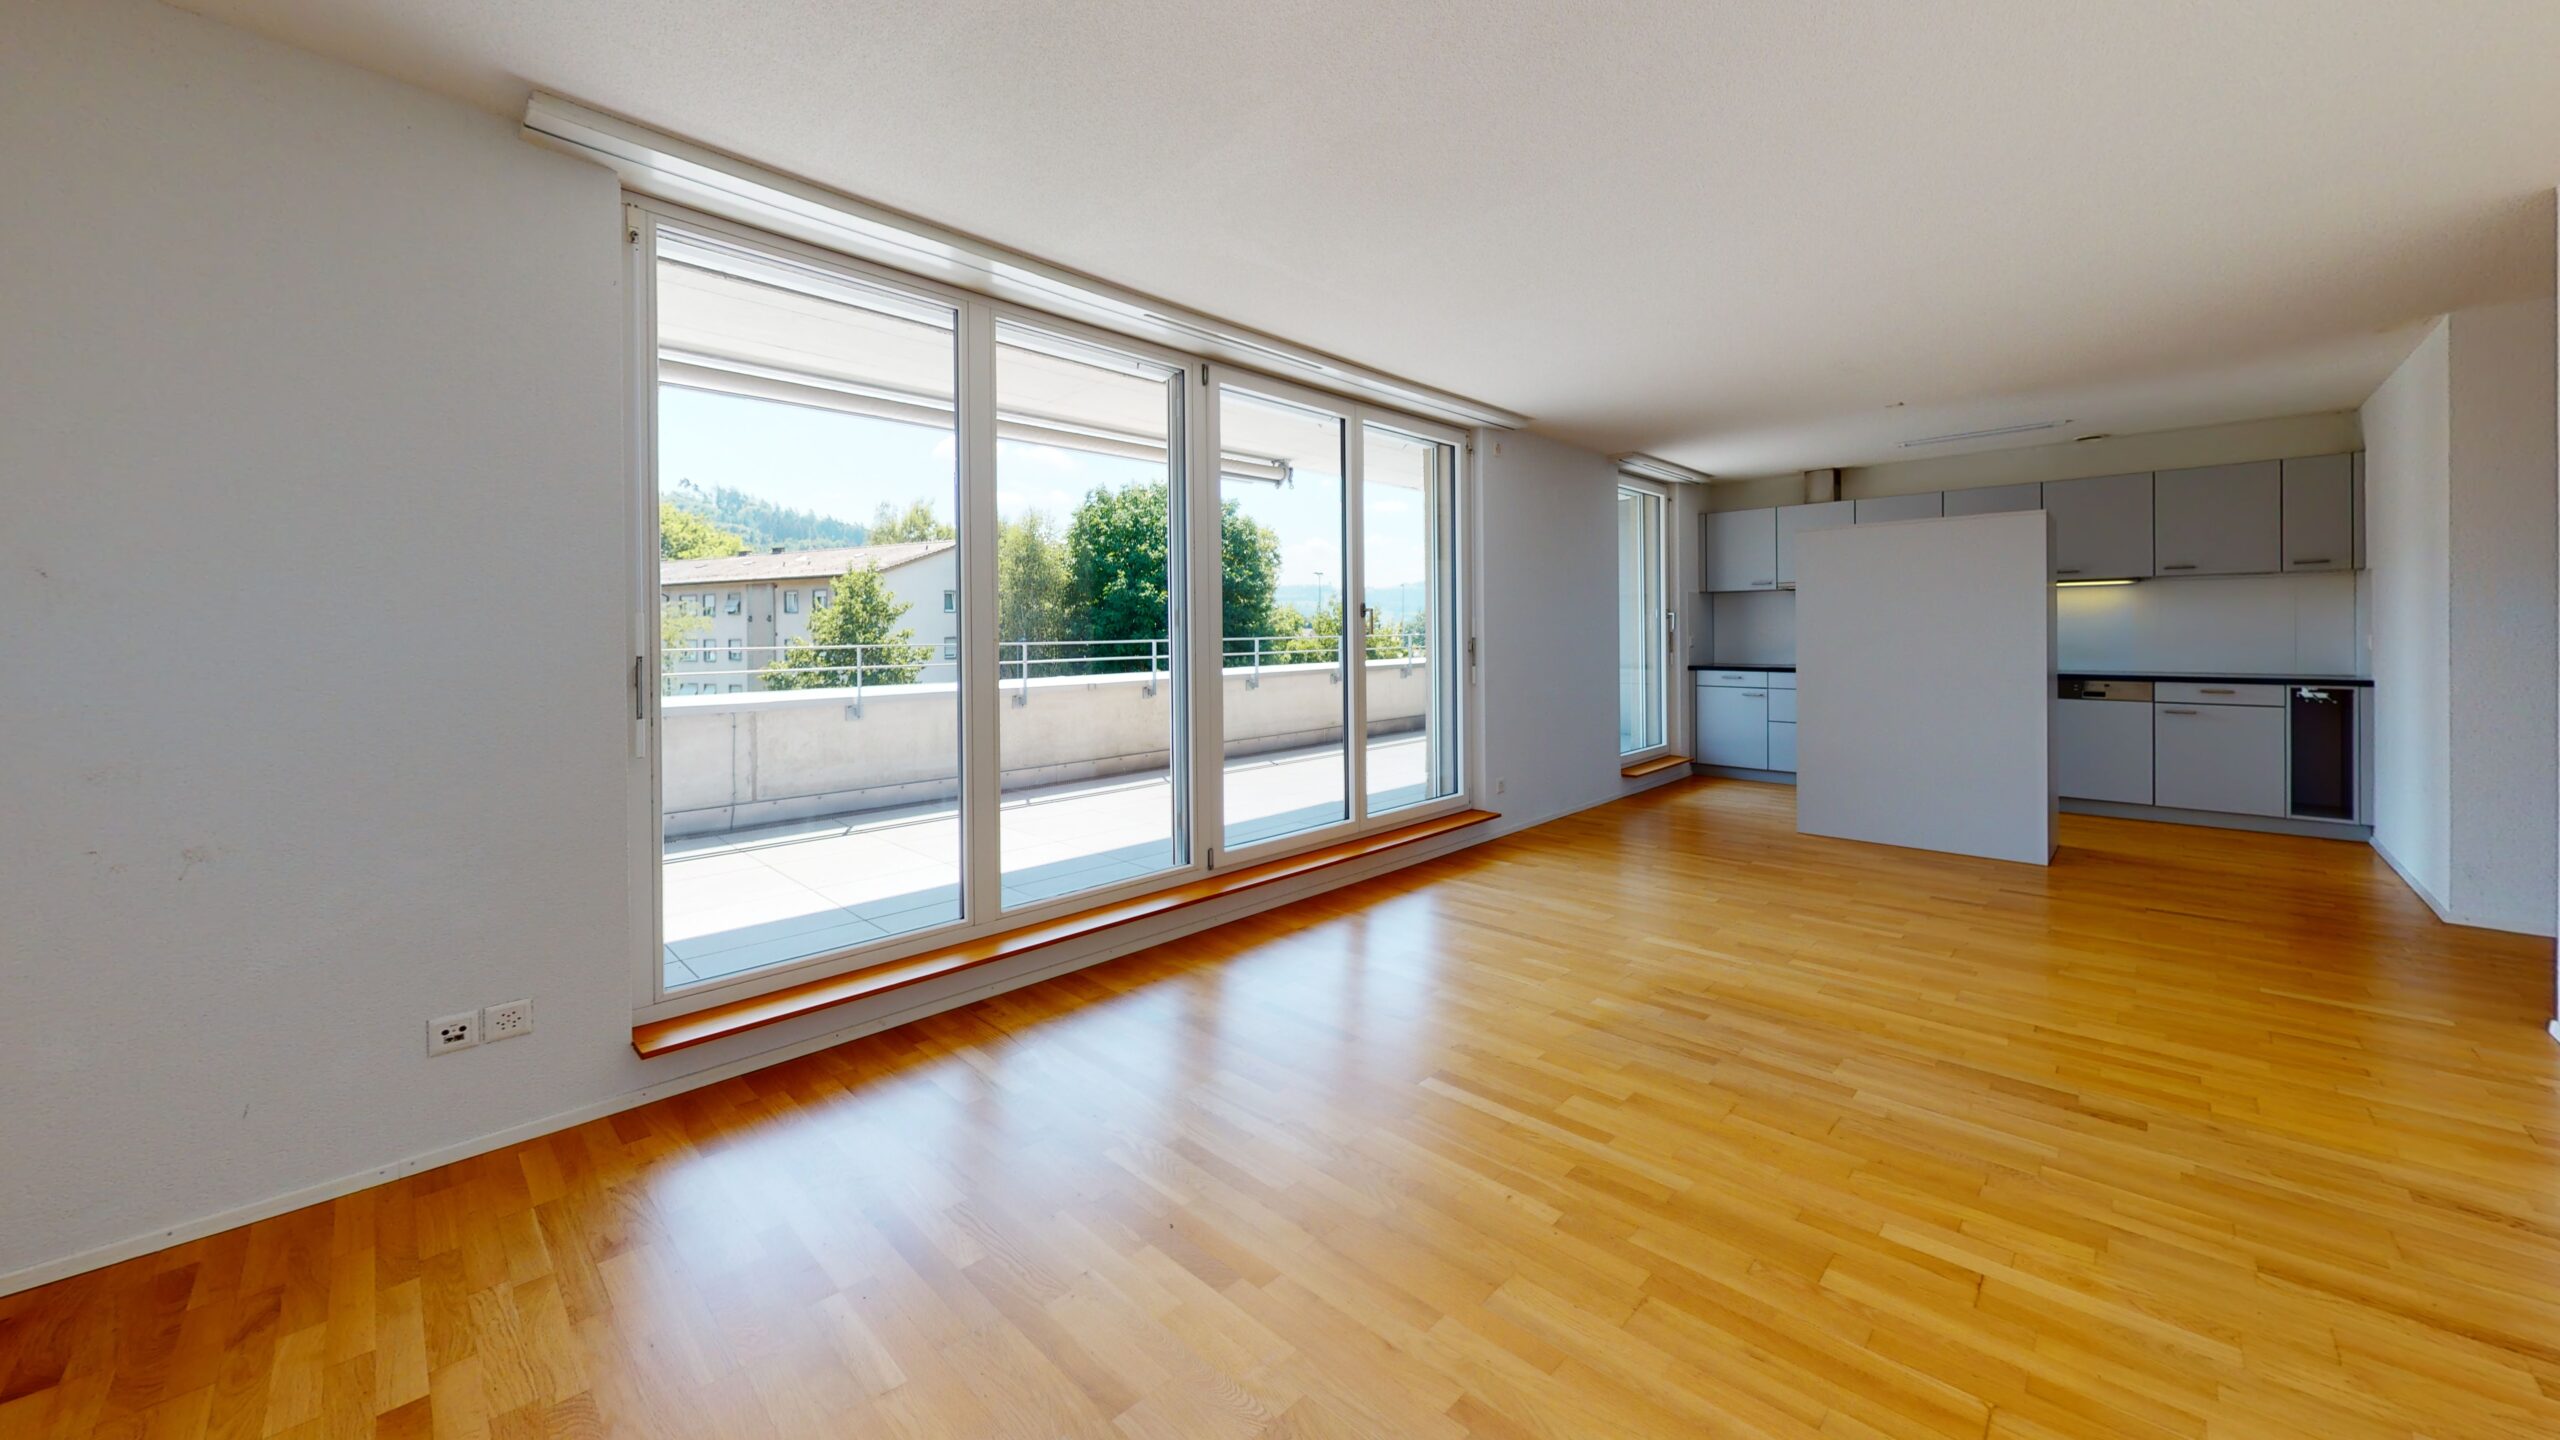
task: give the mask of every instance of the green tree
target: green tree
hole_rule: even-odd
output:
[[[1091,491],[1072,517],[1066,539],[1066,564],[1070,580],[1069,609],[1060,638],[1126,642],[1166,638],[1169,600],[1165,591],[1168,519],[1166,483],[1157,479]],[[1230,501],[1221,506],[1222,628],[1226,636],[1272,635],[1280,553],[1278,536]],[[1096,668],[1139,669],[1147,663],[1140,646],[1095,646],[1095,653],[1126,658]]]
[[[881,545],[907,542],[956,539],[956,531],[953,525],[939,518],[931,500],[918,497],[901,510],[890,502],[882,502],[867,529],[866,544]]]
[[[1089,647],[1094,669],[1104,671],[1144,669],[1146,648],[1126,642],[1162,640],[1168,635],[1167,554],[1168,525],[1167,488],[1163,481],[1146,481],[1091,492],[1073,515],[1066,538],[1066,559],[1075,624],[1084,633],[1076,638],[1115,643]]]
[[[1222,626],[1227,636],[1268,635],[1282,633],[1276,626],[1273,607],[1277,589],[1281,549],[1276,532],[1244,515],[1236,501],[1228,500],[1221,508],[1222,558]]]
[[[1072,586],[1065,545],[1057,532],[1055,520],[1045,512],[1033,511],[1014,519],[1000,521],[997,545],[998,581],[998,639],[1002,642],[1067,640],[1075,637]],[[1043,665],[1035,674],[1070,673],[1065,667]],[[1035,648],[1036,658],[1055,658]]]
[[[702,515],[669,503],[661,502],[660,517],[662,559],[670,560],[727,557],[745,553],[748,548],[743,538]]]
[[[931,654],[928,647],[912,644],[915,631],[897,624],[910,607],[892,597],[877,571],[859,567],[848,571],[836,582],[832,605],[814,615],[807,639],[790,641],[782,658],[760,672],[767,689],[805,689],[914,683]]]

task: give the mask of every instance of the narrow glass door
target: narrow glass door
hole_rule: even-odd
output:
[[[998,647],[1002,805],[999,825],[1002,904],[1010,909],[1141,878],[1187,863],[1183,659],[1173,602],[1184,568],[1172,539],[1181,533],[1182,371],[1159,362],[1009,321],[996,329]]]
[[[1341,415],[1233,388],[1220,388],[1224,846],[1236,848],[1346,822],[1350,817],[1346,744],[1349,684],[1344,639],[1345,598],[1357,580],[1346,571],[1347,420]]]
[[[1664,498],[1649,490],[1622,485],[1617,495],[1619,705],[1621,722],[1620,753],[1630,755],[1667,745],[1666,629],[1663,526]]]
[[[1456,445],[1370,422],[1363,425],[1361,582],[1359,591],[1365,610],[1365,814],[1376,815],[1445,797],[1457,792],[1454,668],[1449,640],[1454,613],[1452,547]]]

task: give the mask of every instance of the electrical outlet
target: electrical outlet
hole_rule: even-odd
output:
[[[427,1052],[432,1056],[479,1045],[483,1037],[481,1012],[475,1010],[439,1017],[427,1023]]]
[[[494,1042],[531,1033],[533,1029],[533,1014],[530,999],[525,999],[488,1006],[485,1011],[485,1039]]]
[[[1493,792],[1497,795],[1505,794],[1507,790],[1507,779],[1496,779]]]

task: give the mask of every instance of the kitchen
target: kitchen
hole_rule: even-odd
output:
[[[1811,530],[2039,510],[2049,517],[2053,623],[2051,761],[2062,810],[2357,840],[2371,835],[2373,696],[2368,654],[2362,451],[2352,450],[2163,469],[1707,511],[1703,516],[1704,593],[1693,665],[1693,758],[1702,773],[1792,783],[1798,766],[1797,539]]]

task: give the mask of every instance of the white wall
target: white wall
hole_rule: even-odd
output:
[[[2052,856],[2057,803],[2051,750],[2053,613],[2048,518],[2040,511],[1816,529],[1795,537],[1799,633],[1798,822],[1802,832],[2042,865]]]
[[[1617,758],[1615,468],[1603,457],[1540,436],[1479,431],[1475,440],[1480,479],[1480,693],[1484,740],[1481,804],[1503,814],[1502,830],[1517,830],[1623,794]],[[1685,673],[1673,677],[1675,702],[1685,690]]]
[[[2556,789],[2560,784],[2551,738],[2560,731],[2555,603],[2553,304],[2540,299],[2457,312],[2437,324],[2366,404],[2368,557],[2372,570],[2372,663],[2376,684],[2375,843],[2441,914],[2455,922],[2546,934],[2554,928]]]
[[[0,599],[19,634],[92,662],[0,693],[0,1154],[0,1292],[667,1093],[1261,907],[1252,896],[1012,969],[978,973],[646,1063],[627,1048],[637,965],[627,861],[624,307],[618,190],[605,172],[523,143],[507,123],[144,0],[39,0],[0,7],[0,254],[0,463],[12,510],[0,537]],[[1490,651],[1471,699],[1509,829],[1615,797],[1610,467],[1592,454],[1502,435],[1479,496]],[[431,1062],[422,1051],[427,1017],[529,995],[536,1033]],[[300,685],[240,684],[245,646],[289,645]],[[489,645],[531,616],[542,616],[542,645]]]
[[[2449,529],[2451,899],[2462,922],[2549,935],[2554,926],[2556,812],[2552,739],[2560,730],[2560,628],[2555,628],[2555,575],[2560,573],[2560,495],[2554,492],[2554,301],[2540,298],[2457,312],[2451,321],[2451,472],[2454,484]]]
[[[0,690],[0,913],[8,916],[0,1017],[0,1273],[529,1118],[609,1089],[629,1062],[621,745],[626,666],[620,254],[616,186],[606,174],[522,143],[506,124],[172,10],[112,1],[9,6],[0,33],[0,234],[12,279],[0,289],[0,461],[13,515],[0,536],[0,607],[81,665]],[[527,994],[539,1000],[540,1033],[455,1063],[423,1056],[428,1016]],[[264,644],[293,656],[287,683],[241,683]]]

